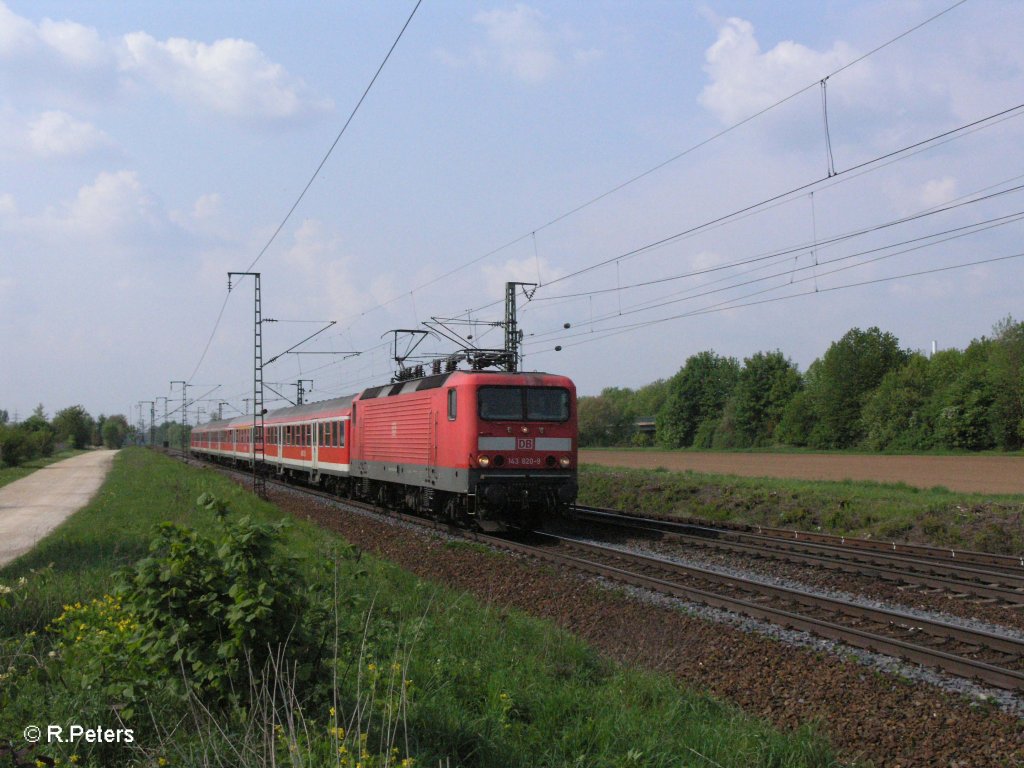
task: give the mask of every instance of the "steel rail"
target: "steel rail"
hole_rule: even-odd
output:
[[[664,531],[690,530],[705,533],[709,536],[749,537],[753,540],[774,542],[781,546],[797,546],[804,549],[842,553],[852,559],[859,557],[873,563],[896,562],[905,565],[913,564],[922,569],[930,567],[934,575],[946,575],[952,570],[971,575],[979,581],[999,582],[1024,588],[1024,554],[1020,557],[895,543],[886,543],[873,540],[764,527],[737,523],[700,521],[684,518],[647,517],[610,509],[577,505],[572,512],[579,517],[612,524],[642,525]]]
[[[905,557],[845,550],[841,547],[814,543],[798,543],[755,534],[699,527],[684,523],[678,524],[658,520],[652,525],[631,516],[613,515],[604,512],[586,511],[578,514],[585,520],[646,532],[652,532],[696,546],[794,563],[803,563],[832,570],[877,577],[890,582],[922,585],[955,593],[997,600],[1024,607],[1024,576]],[[701,531],[697,533],[681,533],[685,531]]]
[[[1006,555],[879,540],[770,527],[753,524],[718,521],[710,523],[706,520],[682,517],[678,518],[634,515],[620,510],[586,505],[576,505],[575,509],[582,511],[605,512],[649,521],[683,523],[709,526],[722,530],[731,530],[762,534],[783,539],[841,545],[853,549],[861,549],[882,552],[899,553],[937,561],[952,561],[992,566],[1017,573],[1024,573],[1024,553],[1017,555]]]
[[[547,549],[482,535],[476,533],[473,538],[498,547],[559,564],[568,564],[583,571],[640,587],[769,622],[786,628],[799,630],[874,652],[885,654],[935,668],[960,677],[981,681],[999,688],[1017,691],[1024,690],[1024,673],[990,663],[869,631],[790,611],[759,604],[750,600],[726,596],[717,593]],[[1024,648],[1018,647],[1019,654]]]
[[[905,627],[917,631],[922,630],[938,638],[946,638],[1024,657],[1024,642],[1001,635],[967,628],[894,610],[864,606],[844,600],[808,593],[799,590],[726,574],[714,570],[687,565],[671,560],[592,542],[586,542],[553,534],[538,534],[568,547],[625,561],[636,566],[649,568],[691,579],[700,579],[739,590],[799,604],[812,608],[821,608],[834,612],[891,626]]]

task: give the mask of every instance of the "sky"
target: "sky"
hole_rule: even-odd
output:
[[[308,400],[338,396],[388,381],[395,368],[387,332],[442,317],[475,321],[454,327],[480,346],[501,346],[504,284],[510,280],[540,284],[519,302],[525,368],[567,374],[582,394],[669,377],[701,349],[739,358],[778,348],[804,369],[850,328],[878,326],[912,349],[963,347],[1009,314],[1022,319],[1024,189],[1024,15],[1017,0],[907,0],[900,2],[469,2],[424,0],[340,140],[309,184],[414,8],[415,2],[63,2],[0,0],[0,407],[23,418],[40,402],[48,414],[77,403],[93,414],[138,414],[138,401],[181,403],[180,381],[189,381],[190,415],[243,412],[252,393],[254,283],[247,277],[228,292],[228,271],[261,272],[264,357],[267,361],[334,321],[316,338],[265,367],[264,381],[294,400],[297,379],[310,380]],[[418,350],[448,355],[456,346],[434,336]]]

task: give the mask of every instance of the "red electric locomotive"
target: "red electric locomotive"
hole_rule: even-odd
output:
[[[265,416],[266,442],[262,454],[248,439],[252,427],[251,416],[210,423],[192,430],[193,451],[243,462],[262,461],[267,470],[315,483],[336,492],[490,530],[530,526],[568,507],[577,496],[577,421],[575,387],[569,378],[550,374],[458,370],[367,389],[358,395],[276,410]]]

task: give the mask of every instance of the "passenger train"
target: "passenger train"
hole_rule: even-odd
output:
[[[191,452],[221,462],[260,469],[269,474],[316,485],[334,493],[490,531],[532,527],[567,508],[578,496],[576,388],[570,379],[554,374],[456,370],[367,389],[354,395],[275,410],[264,415],[265,442],[258,433],[253,441],[253,416],[211,421],[192,429]]]

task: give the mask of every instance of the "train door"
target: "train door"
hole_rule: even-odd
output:
[[[323,438],[324,422],[313,422],[311,425],[311,463],[310,467],[311,473],[311,477],[316,478],[319,469],[320,449],[324,442]]]

